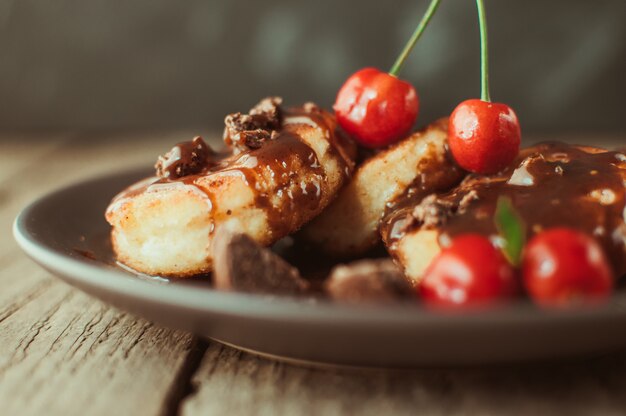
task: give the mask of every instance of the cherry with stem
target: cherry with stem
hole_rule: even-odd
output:
[[[351,75],[339,91],[333,107],[338,121],[342,128],[358,141],[361,145],[372,148],[388,146],[402,138],[410,131],[414,124],[419,111],[419,100],[416,90],[410,83],[398,78],[399,73],[412,50],[431,20],[439,5],[442,0],[431,0],[430,5],[421,19],[411,37],[388,73],[379,70],[375,68],[364,68]]]
[[[469,99],[459,104],[452,113],[449,120],[448,142],[452,154],[459,165],[468,171],[481,174],[493,174],[507,167],[518,156],[521,139],[521,130],[517,116],[511,107],[505,104],[491,102],[489,83],[487,20],[483,0],[476,0],[480,30],[481,56],[481,99]]]

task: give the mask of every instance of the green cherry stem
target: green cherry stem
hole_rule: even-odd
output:
[[[477,0],[476,2],[477,6],[480,30],[481,50],[481,100],[488,102],[491,102],[489,87],[489,76],[488,53],[488,42],[487,25],[485,9],[483,0]]]
[[[441,0],[432,0],[427,10],[407,43],[390,70],[389,74],[395,77],[397,77],[406,59],[412,50],[433,16],[439,5]]]

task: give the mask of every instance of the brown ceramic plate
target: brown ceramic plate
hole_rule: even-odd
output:
[[[554,312],[541,311],[523,302],[496,310],[469,314],[437,314],[424,311],[417,303],[372,307],[334,304],[323,300],[307,300],[218,292],[202,281],[178,282],[137,276],[115,265],[108,241],[109,228],[102,215],[112,196],[127,185],[145,175],[145,170],[115,174],[87,181],[53,192],[24,209],[14,223],[14,236],[25,252],[43,267],[72,285],[106,302],[163,325],[189,331],[249,350],[292,359],[360,366],[434,366],[496,363],[572,357],[606,352],[626,346],[626,295],[620,291],[608,305],[599,308]]]

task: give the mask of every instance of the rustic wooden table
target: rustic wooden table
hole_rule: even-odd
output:
[[[68,134],[53,136],[0,135],[0,250],[0,415],[132,415],[319,414],[329,415],[350,414],[494,414],[617,415],[626,413],[626,351],[575,362],[489,368],[408,370],[404,371],[297,367],[261,358],[197,338],[191,334],[159,327],[89,297],[56,279],[24,256],[13,241],[10,232],[11,223],[20,208],[38,196],[61,185],[126,167],[152,163],[155,155],[191,134],[154,134],[102,135]],[[623,137],[613,143],[626,143]]]

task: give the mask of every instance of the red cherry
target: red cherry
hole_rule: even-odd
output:
[[[455,238],[450,246],[442,250],[427,269],[419,287],[419,291],[425,303],[429,306],[446,308],[463,306],[467,307],[486,306],[497,303],[514,295],[517,287],[514,270],[501,253],[485,236],[474,234],[467,234]]]
[[[449,145],[452,154],[459,165],[466,170],[481,174],[490,174],[498,172],[510,164],[515,158],[519,151],[521,136],[520,124],[515,113],[509,106],[499,103],[493,103],[476,99],[470,99],[459,104],[450,116],[448,137]]]
[[[522,265],[524,286],[531,297],[537,304],[545,306],[565,306],[574,302],[596,303],[607,299],[613,288],[613,278],[611,269],[600,245],[592,238],[578,231],[566,228],[554,228],[537,234],[526,247]]]
[[[374,68],[364,68],[351,75],[340,89],[333,107],[338,121],[342,128],[356,139],[361,145],[372,148],[380,147],[389,145],[400,139],[410,131],[417,117],[419,106],[419,101],[416,91],[412,85],[389,74]]]

